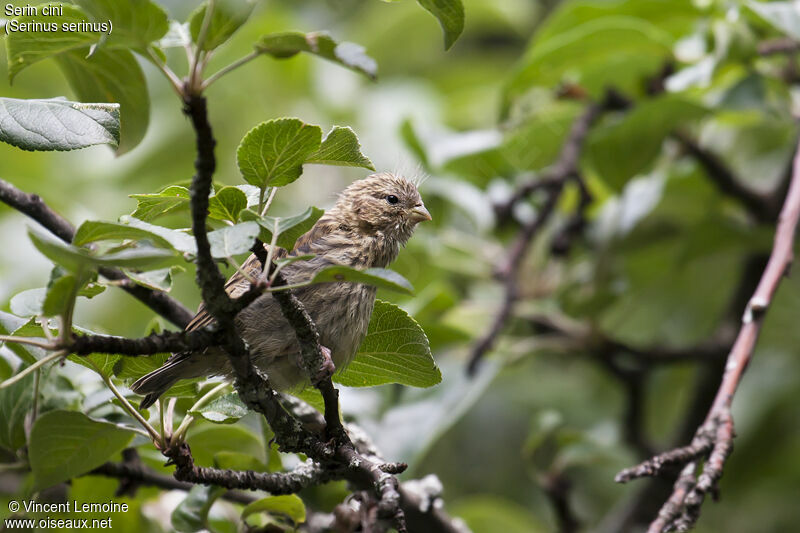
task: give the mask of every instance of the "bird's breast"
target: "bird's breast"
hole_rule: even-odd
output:
[[[348,364],[353,357],[366,334],[375,299],[376,289],[366,285],[350,283],[323,284],[328,290],[314,291],[310,294],[305,294],[301,298],[318,328],[321,343],[331,350],[334,363],[340,369]]]

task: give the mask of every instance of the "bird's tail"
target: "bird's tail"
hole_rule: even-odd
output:
[[[146,395],[140,405],[140,409],[145,409],[149,407],[178,380],[193,377],[192,365],[189,358],[190,353],[177,353],[172,357],[161,367],[145,375],[132,384],[130,388],[134,393]]]

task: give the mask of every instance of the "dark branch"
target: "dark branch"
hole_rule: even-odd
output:
[[[684,132],[675,132],[673,135],[688,153],[697,160],[711,180],[722,193],[736,199],[754,216],[761,222],[773,222],[778,214],[778,208],[770,195],[755,191],[744,185],[742,181],[727,167],[717,155],[699,145],[699,143]]]
[[[64,348],[77,355],[87,355],[93,353],[104,353],[134,356],[144,356],[158,353],[190,351],[201,350],[208,347],[221,345],[224,341],[222,334],[218,331],[210,331],[205,330],[153,333],[143,338],[129,338],[100,335],[73,335],[70,344]]]
[[[135,448],[128,448],[123,451],[123,463],[107,462],[91,471],[86,475],[99,475],[119,479],[120,483],[115,496],[129,495],[133,497],[140,486],[152,486],[168,490],[178,490],[189,491],[194,484],[180,481],[172,477],[160,474],[147,468],[141,463]],[[230,491],[223,494],[222,498],[237,503],[246,504],[256,501],[256,497],[235,491]]]
[[[74,227],[69,222],[47,206],[38,195],[25,193],[0,178],[0,200],[36,221],[62,240],[71,244],[75,231]],[[194,315],[180,303],[163,292],[150,289],[139,285],[132,281],[121,271],[111,268],[100,268],[99,273],[110,280],[118,281],[121,288],[144,303],[154,311],[179,327],[185,327]]]
[[[274,495],[296,493],[307,487],[327,483],[332,477],[332,472],[323,470],[318,464],[309,461],[290,472],[282,473],[265,473],[250,471],[238,471],[204,467],[195,465],[188,445],[184,443],[180,446],[171,448],[166,452],[171,462],[177,466],[174,475],[177,480],[190,483],[220,486],[229,489],[260,490],[267,491]]]
[[[302,304],[290,290],[271,293],[280,306],[282,313],[294,330],[301,349],[301,356],[306,370],[311,378],[314,385],[321,393],[324,401],[326,428],[328,438],[334,438],[341,443],[347,443],[349,439],[342,425],[339,413],[338,392],[332,383],[330,373],[324,373],[325,359],[320,342],[320,338],[316,326]],[[285,285],[286,281],[279,272],[275,279],[275,286]]]
[[[541,486],[549,500],[553,508],[558,526],[557,531],[560,533],[574,533],[579,530],[580,524],[569,501],[569,497],[571,488],[571,482],[562,471],[545,473],[540,481]]]

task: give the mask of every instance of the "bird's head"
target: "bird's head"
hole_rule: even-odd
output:
[[[358,229],[365,234],[374,234],[379,232],[404,244],[411,236],[417,223],[432,219],[423,202],[415,184],[404,177],[389,173],[378,173],[353,183],[342,192],[334,208],[337,218],[342,222]]]

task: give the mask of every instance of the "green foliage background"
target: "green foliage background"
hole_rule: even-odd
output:
[[[362,44],[379,65],[378,83],[307,54],[279,62],[265,56],[214,84],[206,93],[218,146],[217,182],[241,184],[236,158],[238,142],[257,122],[292,115],[327,132],[334,125],[348,125],[358,134],[363,152],[378,169],[430,175],[420,190],[435,221],[422,226],[393,267],[413,284],[417,295],[380,294],[404,308],[424,327],[444,379],[429,390],[392,386],[343,390],[343,410],[366,428],[389,460],[410,462],[409,478],[435,473],[442,479],[448,511],[465,519],[476,533],[549,531],[554,529],[553,511],[539,484],[547,472],[564,472],[572,482],[570,500],[583,524],[597,529],[639,489],[612,483],[615,472],[639,459],[624,441],[622,422],[627,402],[621,387],[588,352],[542,343],[525,317],[553,309],[586,322],[604,336],[638,347],[688,347],[712,336],[725,314],[747,257],[769,249],[773,227],[752,221],[740,204],[719,192],[692,159],[684,156],[667,136],[676,126],[691,132],[756,190],[766,190],[779,180],[795,147],[798,92],[785,79],[786,57],[758,58],[755,45],[763,39],[800,31],[789,16],[761,17],[761,6],[735,1],[630,0],[584,1],[465,0],[465,32],[447,53],[436,20],[412,2],[271,0],[258,6],[251,19],[212,59],[210,72],[250,52],[258,38],[268,32],[329,30],[334,37]],[[733,405],[738,438],[721,484],[722,502],[705,504],[697,531],[790,531],[800,520],[797,507],[800,367],[797,355],[800,284],[792,277],[781,286],[751,366]],[[555,95],[566,84],[576,84],[596,98],[611,84],[636,101],[633,111],[606,116],[591,132],[581,165],[594,197],[587,236],[565,257],[551,258],[546,241],[534,247],[523,270],[525,298],[500,344],[474,380],[463,375],[470,343],[485,331],[502,292],[490,273],[514,229],[494,226],[490,202],[517,181],[553,162],[581,103]],[[105,146],[73,152],[30,153],[0,143],[0,177],[38,195],[76,225],[87,219],[113,221],[137,208],[131,196],[190,179],[195,140],[170,87],[152,66],[144,63],[150,95],[150,125],[140,145],[118,158]],[[5,311],[13,294],[46,284],[52,266],[28,241],[25,217],[0,204],[0,301]],[[659,367],[646,381],[644,406],[648,435],[659,450],[667,446],[691,401],[697,366],[680,363]],[[310,205],[330,206],[336,193],[367,170],[313,165],[277,195],[274,215],[295,215]],[[143,335],[153,313],[119,291],[107,290],[90,301],[80,299],[75,321],[96,331],[133,336]],[[213,464],[215,452],[232,449],[274,466],[255,416],[234,425],[197,424],[188,437],[199,464]],[[50,371],[41,409],[93,408],[111,417],[106,389],[86,385],[82,367],[70,364]],[[38,62],[8,82],[5,61],[0,61],[0,97],[45,98],[62,95],[78,101],[54,61]],[[69,490],[72,497],[94,502],[112,497],[116,481],[78,477]],[[161,527],[139,511],[158,491],[141,489],[121,525],[132,531]],[[303,498],[319,509],[330,509],[345,494],[341,485],[310,490]],[[664,95],[647,95],[646,84],[672,56],[677,70]],[[192,307],[200,302],[191,271],[176,276],[172,294]],[[173,17],[183,21],[194,8],[193,2],[163,2]],[[0,411],[9,414],[24,388],[0,392]],[[0,484],[0,516],[21,486]],[[577,191],[568,190],[556,219],[563,220],[577,202]],[[7,378],[14,357],[3,347],[0,374]],[[0,433],[0,446],[19,444],[21,435]],[[160,468],[159,456],[152,449],[147,464]],[[129,120],[148,111],[145,107],[128,110]],[[164,220],[179,227],[183,219],[177,213]]]

